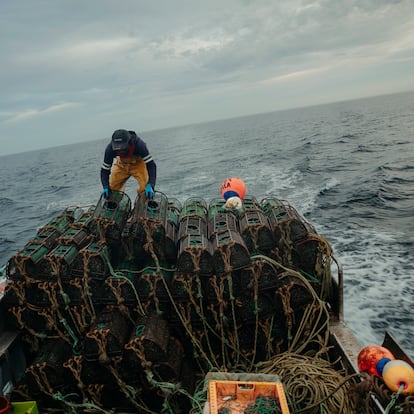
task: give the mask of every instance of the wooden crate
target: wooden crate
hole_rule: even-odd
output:
[[[282,414],[290,414],[282,383],[280,382],[264,382],[244,381],[210,380],[208,387],[208,397],[210,408],[210,414],[217,414],[222,410],[232,414],[243,414],[247,408],[255,407],[255,405],[264,407],[268,404],[267,408],[270,409],[270,405],[278,404],[278,408]]]

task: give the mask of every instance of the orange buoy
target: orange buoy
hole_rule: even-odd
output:
[[[381,377],[381,372],[379,372],[377,365],[381,360],[388,362],[388,360],[394,360],[395,358],[389,350],[384,347],[375,345],[371,345],[363,348],[359,353],[357,363],[358,363],[358,367],[361,372],[367,372],[378,377]],[[381,362],[380,367],[382,368]]]
[[[235,177],[231,177],[224,180],[221,185],[220,191],[222,197],[226,200],[231,197],[238,197],[242,200],[246,194],[246,186],[243,180],[239,178]]]
[[[401,394],[414,393],[414,371],[413,367],[404,361],[400,360],[393,360],[388,362],[384,366],[382,376],[385,383],[390,390],[394,392],[398,391],[402,387]]]

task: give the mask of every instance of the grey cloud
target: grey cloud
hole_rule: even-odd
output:
[[[398,74],[412,55],[414,7],[411,0],[394,1],[384,0],[321,0],[317,1],[295,0],[234,0],[201,2],[196,4],[192,0],[162,1],[126,0],[119,2],[111,0],[23,0],[16,2],[3,2],[0,18],[1,53],[0,78],[2,92],[0,99],[0,138],[11,131],[1,123],[10,118],[18,120],[34,130],[38,124],[33,120],[37,117],[51,123],[76,115],[80,125],[110,116],[128,119],[134,111],[139,111],[143,123],[152,121],[158,116],[167,122],[191,123],[194,116],[215,117],[216,111],[207,105],[220,99],[229,105],[228,113],[234,116],[244,91],[249,94],[252,112],[257,111],[253,95],[263,104],[271,93],[286,94],[285,105],[293,106],[307,78],[311,79],[310,87],[326,88],[322,96],[344,96],[333,80],[343,78],[343,84],[360,85],[362,78],[366,83],[367,73],[385,62]],[[77,102],[82,109],[62,106],[60,111],[44,113],[44,109],[69,102]],[[171,106],[176,101],[176,116],[170,118]],[[328,83],[329,76],[321,75],[330,71],[333,81]],[[354,93],[362,93],[359,86]],[[33,115],[25,119],[24,113]]]

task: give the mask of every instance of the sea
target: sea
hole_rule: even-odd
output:
[[[145,132],[139,130],[139,118],[134,125],[119,125],[120,128],[134,129],[145,140],[156,163],[158,172],[156,190],[183,202],[191,196],[203,197],[207,201],[220,196],[220,185],[225,178],[238,177],[244,180],[248,192],[259,200],[270,195],[286,200],[315,227],[318,233],[328,240],[343,267],[344,277],[344,317],[361,345],[381,344],[386,330],[390,332],[410,356],[414,358],[414,92],[395,94],[254,115]],[[6,265],[9,259],[33,237],[38,229],[70,206],[88,206],[96,204],[101,194],[100,173],[104,150],[113,131],[108,131],[108,136],[96,140],[0,157],[0,267]],[[136,196],[135,182],[130,178],[126,191],[133,203]]]

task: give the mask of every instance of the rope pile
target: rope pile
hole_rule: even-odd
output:
[[[325,359],[315,356],[309,356],[292,353],[286,353],[277,356],[268,361],[260,364],[260,371],[264,373],[275,373],[282,378],[286,393],[294,413],[312,414],[331,413],[352,414],[356,413],[355,406],[354,397],[350,391],[351,385],[355,382],[356,378],[334,369],[332,364]]]

